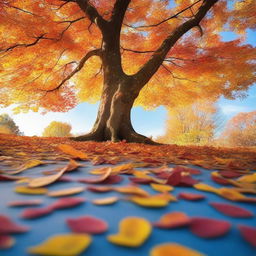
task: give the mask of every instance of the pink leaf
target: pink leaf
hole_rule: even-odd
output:
[[[256,247],[256,229],[255,227],[251,227],[246,225],[238,225],[238,228],[240,232],[244,239],[248,242],[253,246]]]
[[[0,215],[0,234],[4,234],[19,233],[27,232],[29,229],[28,227],[19,225],[13,222],[9,217],[2,215]]]

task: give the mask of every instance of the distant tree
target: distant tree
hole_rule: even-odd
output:
[[[67,137],[71,136],[70,132],[72,128],[70,124],[62,122],[54,121],[52,121],[44,130],[42,136],[45,137]]]
[[[187,144],[204,145],[213,142],[215,134],[222,124],[221,118],[216,107],[213,102],[198,102],[191,105],[185,106],[181,106],[168,110],[168,118],[166,122],[166,131],[164,136],[158,138],[158,142],[183,145]]]
[[[20,131],[18,126],[17,126],[12,118],[7,114],[3,114],[1,115],[0,116],[0,133],[9,134],[11,134],[22,135]]]
[[[219,141],[223,144],[227,146],[256,146],[256,111],[251,111],[253,112],[243,112],[239,113],[231,119],[228,122],[224,130],[219,139]]]

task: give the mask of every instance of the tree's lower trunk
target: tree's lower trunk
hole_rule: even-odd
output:
[[[79,141],[111,141],[116,142],[124,140],[127,142],[143,143],[150,144],[159,144],[146,137],[135,132],[132,126],[131,121],[131,109],[136,98],[139,94],[132,91],[127,85],[127,82],[108,85],[109,84],[104,85],[103,91],[96,121],[92,130],[89,134],[83,135],[72,139]]]

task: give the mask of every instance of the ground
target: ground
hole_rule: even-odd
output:
[[[203,254],[211,256],[224,255],[245,256],[254,256],[256,243],[255,215],[256,201],[255,197],[256,191],[256,150],[252,148],[223,148],[167,145],[155,146],[139,144],[103,142],[77,142],[64,138],[21,137],[12,135],[0,135],[0,191],[2,195],[0,207],[0,249],[0,255],[9,256],[35,254],[43,255],[47,254],[64,255],[63,249],[69,245],[61,238],[53,242],[55,250],[60,249],[59,254],[48,245],[34,248],[53,235],[64,234],[78,243],[83,244],[71,255],[114,255],[127,256],[134,255],[167,256],[160,253],[159,246],[168,243],[169,255],[174,255],[173,243],[198,251],[198,256]],[[74,234],[78,231],[68,224],[73,221],[81,227],[87,221],[85,226],[99,229],[104,228],[96,234],[92,231],[86,231],[91,236],[85,235],[85,230],[78,237]],[[121,220],[129,222],[128,230],[117,230]],[[6,218],[15,223],[23,226],[23,230],[20,226],[8,227]],[[80,218],[88,215],[98,219],[86,220]],[[16,203],[32,205],[17,207]],[[124,236],[127,231],[131,236]],[[189,255],[186,250],[183,255]],[[132,229],[133,225],[139,228]],[[137,242],[136,247],[131,247]],[[74,245],[71,250],[76,250]],[[112,235],[119,233],[117,237]]]

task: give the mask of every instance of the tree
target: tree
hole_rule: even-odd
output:
[[[203,102],[197,102],[191,105],[185,106],[179,106],[168,110],[168,119],[166,123],[166,131],[164,135],[158,138],[159,142],[182,145],[187,144],[203,145],[208,144],[212,142],[217,131],[221,128],[222,124],[220,115],[214,103],[205,101]]]
[[[0,133],[8,134],[12,134],[21,135],[21,131],[20,133],[18,126],[15,123],[13,119],[7,114],[4,114],[0,115]]]
[[[231,119],[228,122],[223,133],[221,135],[219,139],[220,142],[225,145],[230,146],[256,146],[256,111],[251,111],[253,112],[243,112],[239,113]]]
[[[71,136],[71,134],[70,132],[72,128],[70,124],[62,122],[54,121],[52,121],[44,130],[42,136],[45,137],[67,137]]]
[[[77,138],[79,140],[104,140],[153,143],[150,139],[135,132],[132,126],[130,115],[133,104],[138,104],[151,108],[161,105],[172,107],[179,103],[187,104],[209,96],[218,98],[221,94],[231,99],[242,95],[255,80],[255,62],[252,61],[255,50],[252,46],[242,44],[244,35],[239,39],[229,42],[223,42],[219,33],[228,28],[232,29],[241,34],[245,28],[255,28],[255,8],[247,8],[254,0],[236,1],[236,5],[232,6],[223,0],[178,0],[174,1],[138,0],[40,0],[34,1],[0,0],[0,34],[1,61],[0,68],[1,73],[0,80],[2,97],[0,103],[4,106],[17,103],[16,111],[25,111],[29,109],[36,111],[40,109],[55,111],[66,111],[82,101],[97,101],[100,97],[100,105],[96,121],[91,133]],[[243,20],[243,26],[238,25]]]

